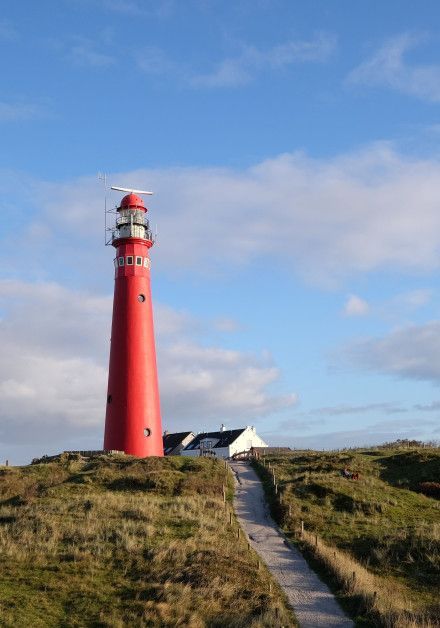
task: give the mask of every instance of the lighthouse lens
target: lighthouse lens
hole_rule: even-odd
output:
[[[145,295],[141,294],[139,294],[138,297],[138,301],[140,302],[144,302],[145,300]]]

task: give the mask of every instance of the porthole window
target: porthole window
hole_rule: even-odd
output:
[[[136,257],[136,265],[138,266],[142,266],[142,257]]]
[[[145,437],[149,437],[151,434],[151,430],[148,428],[144,428],[144,435]]]
[[[127,265],[133,265],[133,256],[127,256],[126,261]]]
[[[120,267],[124,266],[124,257],[120,257],[119,256],[118,261]]]
[[[141,302],[145,302],[145,296],[146,295],[140,294],[138,296],[138,301]]]

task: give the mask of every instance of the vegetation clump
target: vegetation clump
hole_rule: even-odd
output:
[[[409,447],[406,442],[404,447],[378,448],[371,450],[350,450],[334,452],[299,451],[288,454],[269,455],[255,464],[264,481],[274,514],[292,540],[301,545],[311,559],[321,566],[359,621],[388,626],[437,625],[440,610],[437,594],[440,571],[440,503],[436,500],[440,465],[440,449],[433,447]]]
[[[222,463],[211,459],[159,458],[137,459],[124,456],[99,456],[86,460],[68,455],[56,459],[19,468],[0,468],[0,625],[13,627],[90,626],[110,627],[139,626],[247,626],[296,625],[278,587],[270,584],[270,575],[249,549],[243,535],[238,536],[235,518],[230,525],[232,477]]]

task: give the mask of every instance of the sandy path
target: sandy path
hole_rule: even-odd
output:
[[[281,586],[284,590],[302,628],[335,627],[346,627],[355,625],[346,616],[327,587],[309,567],[302,555],[294,548],[287,545],[283,536],[269,514],[260,480],[249,464],[245,462],[234,462],[230,465],[236,475],[238,481],[234,503],[236,513],[241,525],[248,536],[252,546],[259,554]]]

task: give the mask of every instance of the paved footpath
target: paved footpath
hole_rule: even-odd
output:
[[[294,611],[301,628],[318,628],[347,627],[355,625],[346,616],[327,587],[309,567],[299,551],[287,544],[284,537],[270,516],[261,483],[256,473],[247,462],[232,462],[230,465],[236,475],[237,483],[234,505],[239,522],[248,536],[252,547],[257,551],[285,592]]]

